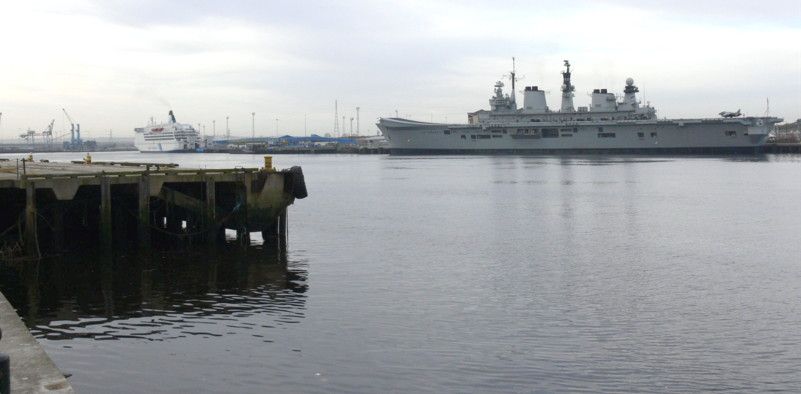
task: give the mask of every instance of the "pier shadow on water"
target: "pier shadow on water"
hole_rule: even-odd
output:
[[[286,253],[267,245],[242,246],[240,242],[230,241],[212,246],[188,245],[158,251],[140,252],[130,249],[112,253],[96,248],[30,261],[16,267],[0,266],[0,289],[7,297],[36,337],[52,341],[67,341],[80,338],[100,340],[138,339],[159,341],[195,335],[214,337],[226,335],[227,324],[249,316],[258,315],[268,322],[267,326],[296,323],[304,318],[307,286],[305,263],[288,261]]]

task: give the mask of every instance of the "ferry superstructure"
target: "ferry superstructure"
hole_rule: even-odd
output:
[[[169,110],[169,122],[160,124],[151,124],[145,127],[135,128],[135,146],[141,152],[194,152],[201,148],[201,139],[197,131],[190,125],[177,122],[172,110]]]
[[[547,105],[544,91],[535,86],[524,87],[523,106],[518,108],[515,98],[515,71],[511,72],[512,96],[503,93],[504,82],[495,82],[494,94],[489,101],[490,109],[468,113],[468,124],[450,124],[423,122],[399,118],[381,118],[377,125],[387,140],[391,154],[465,154],[580,152],[646,152],[661,153],[754,152],[764,145],[773,126],[783,120],[775,117],[743,117],[740,113],[722,112],[719,117],[706,119],[657,119],[656,110],[650,104],[642,105],[635,95],[640,91],[632,78],[627,78],[621,98],[605,89],[593,89],[590,106],[574,108],[573,100],[575,88],[571,82],[570,62],[565,60],[565,69],[562,73],[561,106],[558,111],[550,109]]]

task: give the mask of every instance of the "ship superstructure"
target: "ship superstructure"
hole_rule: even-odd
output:
[[[734,117],[727,112],[722,117],[706,119],[657,119],[655,107],[644,105],[636,97],[639,90],[631,77],[626,80],[622,95],[618,96],[606,89],[593,89],[589,106],[574,107],[573,102],[575,87],[571,82],[570,62],[565,60],[562,74],[561,105],[559,111],[548,108],[545,92],[537,86],[524,87],[522,107],[518,108],[514,93],[515,71],[511,72],[512,94],[503,94],[504,83],[499,81],[494,84],[494,94],[489,101],[490,109],[468,113],[468,124],[448,124],[421,122],[398,118],[381,118],[377,125],[387,139],[392,154],[443,153],[529,153],[563,151],[683,152],[687,153],[753,151],[764,144],[772,127],[783,120],[775,117],[742,117],[738,111]]]
[[[169,119],[166,123],[157,124],[153,122],[145,127],[135,128],[135,146],[141,152],[193,152],[201,148],[201,139],[197,131],[190,125],[177,122],[172,110],[168,113]]]

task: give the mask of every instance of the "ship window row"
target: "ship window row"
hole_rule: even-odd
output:
[[[577,127],[571,128],[524,128],[516,129],[515,134],[519,136],[529,135],[536,136],[536,138],[555,138],[564,137],[569,138],[579,131]],[[508,130],[503,129],[488,130],[491,134],[471,134],[471,139],[479,139],[502,138],[501,134],[507,134]],[[612,132],[604,132],[604,127],[598,127],[598,138],[616,138],[616,133]],[[637,132],[637,136],[641,139],[645,138],[645,132]],[[650,132],[650,138],[657,138],[657,132]],[[442,132],[447,135],[453,134],[451,130],[447,129]],[[725,135],[730,136],[736,135],[736,133],[727,131]],[[460,139],[466,139],[466,135],[460,135]]]
[[[550,128],[534,129],[536,128],[529,129],[525,129],[521,128],[516,130],[516,134],[520,135],[523,134],[536,134],[540,133],[544,134],[553,135],[553,133],[560,133],[558,132],[567,133],[578,133],[578,127],[574,127],[572,128],[562,128],[558,129],[554,128]]]
[[[640,120],[649,119],[648,115],[642,114],[628,114],[626,115],[611,116],[599,117],[557,117],[535,118],[530,118],[529,121],[533,122],[566,121],[601,121],[624,120]]]
[[[172,134],[145,134],[144,137],[147,138],[174,138],[174,135]]]
[[[178,141],[182,142],[187,140],[181,139],[167,139],[161,138],[159,139],[147,139],[144,141],[149,142],[153,142],[166,141],[171,142]]]
[[[558,129],[552,128],[543,128],[541,131],[542,138],[558,138],[559,134]]]
[[[736,131],[725,131],[725,135],[731,137],[736,137]]]
[[[499,134],[507,134],[507,131],[498,129],[499,130],[492,130],[493,135],[489,136],[490,135],[479,135],[480,137],[478,138],[502,138],[502,135],[496,135]],[[446,135],[450,135],[451,134],[451,130],[447,129],[442,132]],[[461,139],[466,139],[465,135],[461,135]],[[475,139],[476,138],[471,135],[471,138]]]
[[[568,138],[573,137],[573,134],[569,133],[571,131],[576,132],[578,128],[568,129],[544,128],[540,129],[516,129],[516,135],[530,135],[537,138],[554,138],[563,137]],[[503,135],[491,134],[478,134],[480,135],[471,134],[470,139],[480,139],[503,138]],[[612,132],[604,132],[603,127],[599,127],[597,136],[600,138],[616,138],[616,133]],[[735,137],[737,132],[734,131],[726,131],[724,135]],[[637,136],[640,140],[645,138],[645,132],[637,132]],[[650,138],[658,138],[658,132],[650,132]],[[466,135],[460,135],[461,139],[466,139]],[[450,134],[450,130],[447,130],[446,134]],[[507,133],[505,129],[503,133]],[[569,132],[567,133],[559,133],[561,132]]]

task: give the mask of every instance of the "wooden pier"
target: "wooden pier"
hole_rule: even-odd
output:
[[[305,198],[307,194],[301,167],[280,171],[273,170],[269,156],[263,168],[205,169],[184,169],[172,164],[93,162],[88,156],[86,161],[57,163],[40,160],[0,161],[0,201],[4,206],[0,216],[0,258],[39,257],[46,251],[60,252],[66,249],[98,246],[105,250],[135,242],[141,249],[148,249],[155,243],[177,239],[192,242],[214,243],[224,238],[225,229],[236,230],[238,239],[248,241],[250,232],[261,232],[266,242],[285,249],[287,232],[287,208],[297,198]]]

